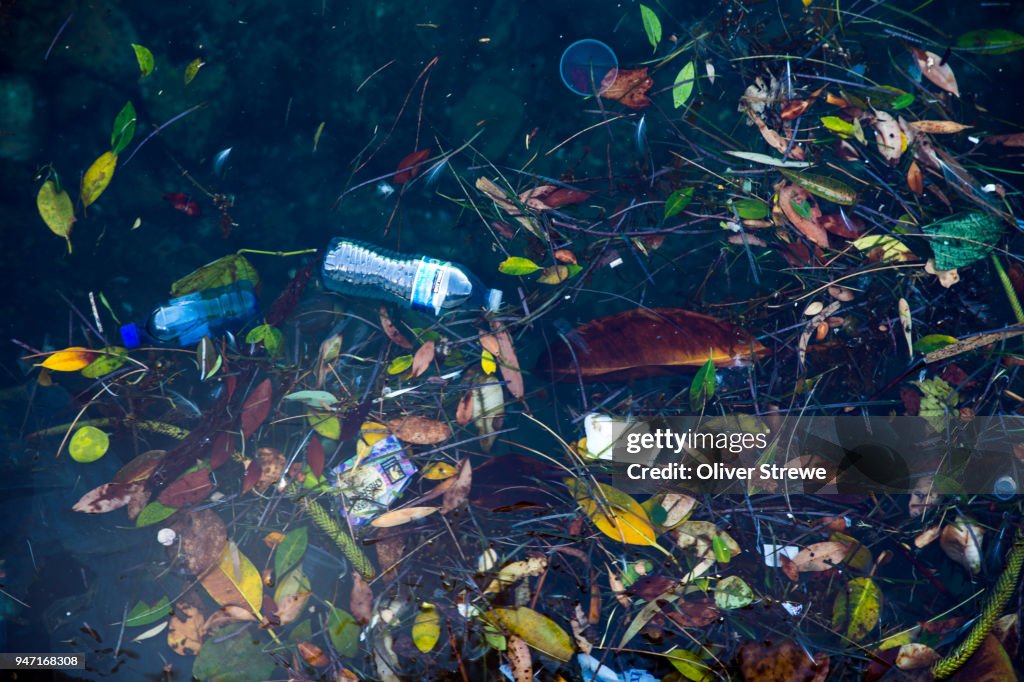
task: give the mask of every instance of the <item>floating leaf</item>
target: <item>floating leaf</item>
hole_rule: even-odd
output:
[[[300,403],[316,409],[328,409],[339,401],[335,395],[329,392],[320,390],[303,390],[291,393],[283,397],[283,400],[292,401]]]
[[[40,188],[36,198],[38,212],[51,231],[58,236],[66,239],[69,253],[72,249],[69,236],[74,222],[75,222],[74,209],[69,196],[64,190],[58,190],[55,180],[47,180]]]
[[[829,541],[810,544],[801,550],[792,559],[795,568],[800,572],[819,572],[840,566],[845,561],[851,550],[850,545],[842,542]]]
[[[739,218],[746,220],[759,220],[767,217],[770,211],[768,205],[763,201],[755,199],[739,199],[731,202],[731,205]]]
[[[434,361],[436,352],[435,347],[435,341],[431,339],[425,342],[416,352],[413,357],[413,361],[410,370],[412,378],[420,376],[430,368]]]
[[[415,618],[412,630],[413,643],[421,653],[428,653],[435,647],[440,635],[440,617],[438,611],[432,604],[424,603]]]
[[[137,117],[135,108],[130,100],[123,107],[115,119],[111,135],[111,150],[114,155],[120,154],[131,142],[135,134]]]
[[[1024,49],[1024,36],[1006,29],[982,29],[968,32],[960,36],[956,42],[957,47],[981,54],[1005,54]]]
[[[498,359],[500,372],[508,390],[515,398],[522,399],[525,394],[524,380],[512,339],[507,329],[502,328],[500,322],[492,321],[491,325],[492,333],[481,335],[480,340],[482,345]],[[579,266],[569,263],[570,278],[578,271]]]
[[[289,532],[277,547],[274,554],[274,572],[279,578],[300,562],[307,549],[308,543],[308,528],[300,527]]]
[[[338,417],[330,413],[314,412],[307,413],[307,423],[320,435],[331,440],[339,440],[341,433],[341,424]]]
[[[664,207],[664,218],[668,219],[678,214],[686,208],[691,202],[694,194],[695,188],[691,187],[687,187],[676,190],[666,199]]]
[[[814,195],[840,205],[851,206],[857,202],[857,193],[846,184],[832,178],[825,176],[803,172],[799,173],[785,169],[779,169],[782,174],[793,183]]]
[[[107,451],[109,447],[109,438],[106,433],[93,426],[83,426],[76,430],[71,439],[68,448],[70,456],[76,461],[82,463],[88,463],[100,459]]]
[[[903,93],[892,100],[890,107],[893,110],[900,110],[909,107],[915,100],[915,96],[911,93]]]
[[[97,158],[84,174],[81,187],[81,201],[86,208],[96,201],[109,185],[116,168],[117,154],[112,152],[105,152]]]
[[[726,151],[723,153],[748,161],[776,167],[793,168],[805,168],[811,166],[812,162],[783,159],[778,159],[774,157],[756,152],[734,151]]]
[[[200,501],[204,499],[209,495],[213,488],[209,469],[203,467],[185,474],[162,490],[158,498],[159,502],[173,508],[181,508]]]
[[[672,91],[673,97],[674,108],[679,108],[684,105],[691,95],[694,87],[695,77],[695,62],[691,61],[684,65],[677,75],[675,79]]]
[[[509,275],[517,276],[528,275],[541,269],[541,267],[528,258],[511,256],[504,260],[498,267],[499,272]]]
[[[354,657],[358,651],[358,644],[360,629],[354,618],[346,611],[329,604],[330,610],[328,618],[327,630],[331,643],[338,655],[348,658]]]
[[[935,53],[910,46],[915,61],[923,76],[940,88],[958,97],[960,96],[955,76],[950,65]]]
[[[951,559],[962,566],[972,575],[976,575],[981,571],[982,557],[982,542],[986,531],[983,527],[961,516],[943,527],[940,538],[940,545],[944,553]]]
[[[387,422],[387,426],[397,438],[403,442],[420,445],[432,445],[445,441],[451,437],[451,429],[444,422],[420,416],[407,416],[394,419]]]
[[[577,273],[581,270],[580,266],[564,265],[559,264],[547,267],[541,272],[536,281],[539,283],[551,285],[558,284],[570,278],[573,274]]]
[[[165,505],[157,501],[153,501],[146,505],[139,514],[135,521],[136,527],[140,528],[158,523],[166,519],[178,511],[176,508]]]
[[[890,235],[867,235],[856,240],[851,244],[860,251],[874,252],[877,248],[879,255],[878,261],[902,261],[915,260],[916,256],[907,245]]]
[[[243,438],[249,438],[263,423],[269,415],[271,409],[272,387],[271,380],[267,378],[257,385],[246,399],[242,407],[240,423]]]
[[[857,642],[863,640],[878,622],[882,604],[882,593],[870,577],[858,577],[850,580],[845,590],[840,591],[834,602],[832,625],[837,630],[843,629],[850,640]]]
[[[696,412],[702,409],[705,404],[714,394],[716,380],[716,376],[714,362],[709,352],[709,359],[695,375],[691,383],[689,391],[689,397],[691,409]]]
[[[388,511],[376,517],[371,521],[371,526],[379,528],[388,528],[406,524],[410,522],[424,518],[431,515],[440,509],[439,507],[427,506],[418,506],[416,507],[406,507]]]
[[[201,577],[200,581],[213,599],[223,606],[231,605],[246,606],[259,618],[263,601],[263,582],[259,571],[251,561],[240,551],[235,543],[229,541],[224,548],[216,567]]]
[[[648,68],[639,69],[625,69],[611,70],[601,82],[599,91],[602,98],[618,101],[629,108],[637,110],[650,106],[652,102],[647,93],[653,85],[653,80],[648,74]]]
[[[830,131],[847,138],[854,136],[854,127],[852,123],[835,116],[825,116],[820,119],[821,123]]]
[[[403,184],[410,181],[418,175],[422,168],[422,163],[429,158],[431,151],[430,147],[410,153],[399,162],[395,173],[392,178],[393,184]]]
[[[259,277],[257,271],[245,257],[239,254],[231,254],[211,262],[201,267],[173,283],[170,292],[173,297],[178,297],[198,291],[226,286],[238,281],[250,281],[254,288],[259,285]]]
[[[206,64],[202,59],[197,57],[190,62],[186,67],[183,78],[185,86],[189,85],[196,76],[200,68]]]
[[[672,666],[684,677],[692,682],[709,682],[714,679],[710,666],[696,653],[683,649],[676,649],[665,654]]]
[[[940,270],[950,270],[968,266],[985,257],[1003,234],[1003,223],[991,215],[977,211],[970,211],[955,215],[923,227],[922,232],[937,237],[928,241],[935,256],[935,269]]]
[[[609,537],[625,544],[646,545],[655,545],[657,540],[655,531],[646,511],[637,501],[627,494],[607,484],[596,483],[596,496],[590,495],[582,483],[570,479],[565,482],[582,510],[600,531]]]
[[[972,126],[953,121],[943,120],[920,120],[910,122],[910,126],[918,131],[930,134],[955,134],[972,127]]]
[[[551,657],[564,662],[568,661],[574,652],[570,637],[559,625],[549,618],[527,607],[516,608],[495,608],[487,614],[512,634],[518,636],[531,647]]]
[[[493,354],[486,349],[482,351],[480,365],[481,363],[481,368],[487,376],[493,374],[497,369],[497,364]]]
[[[257,638],[246,634],[235,636],[239,629],[246,628],[246,623],[238,624],[226,625],[210,632],[198,653],[190,673],[191,677],[208,682],[250,682],[254,680],[269,680],[275,677],[276,660],[264,650],[264,644]]]
[[[718,529],[714,523],[706,521],[692,521],[688,520],[676,526],[676,544],[683,549],[692,550],[698,559],[719,561],[721,563],[728,563],[724,556],[726,550],[731,557],[739,555],[741,551],[739,545],[726,531]]]
[[[778,189],[778,204],[784,215],[793,226],[810,241],[817,246],[824,248],[829,247],[828,234],[821,223],[823,216],[820,208],[807,191],[797,185],[787,184]]]
[[[390,362],[386,370],[389,375],[396,375],[406,371],[412,366],[413,360],[413,356],[408,354],[396,357]]]
[[[300,565],[288,573],[275,573],[279,580],[274,592],[274,602],[277,606],[277,616],[284,625],[296,620],[302,613],[304,607],[312,593],[311,586]]]
[[[927,354],[944,347],[959,341],[954,337],[942,334],[932,334],[919,338],[913,345],[913,351],[916,353]]]
[[[268,355],[274,357],[281,348],[283,341],[283,335],[281,331],[272,325],[266,324],[262,324],[255,327],[248,332],[245,338],[245,342],[249,344],[255,344],[262,343]]]
[[[656,52],[662,36],[662,26],[660,21],[655,12],[645,5],[641,4],[640,8],[642,23],[649,42]]]
[[[423,478],[430,480],[443,480],[449,478],[454,475],[457,471],[456,467],[446,462],[439,461],[431,464],[424,469],[422,473]]]
[[[152,52],[147,48],[138,44],[131,44],[133,49],[140,69],[141,78],[145,78],[152,73],[154,66],[154,58]]]
[[[631,310],[596,319],[581,326],[552,343],[539,363],[540,369],[559,379],[576,381],[578,376],[584,381],[605,381],[664,375],[673,368],[702,367],[708,358],[708,348],[712,349],[712,359],[716,367],[743,365],[767,352],[763,346],[742,330],[724,321],[682,309],[660,308]]]
[[[170,606],[169,599],[165,596],[152,605],[139,600],[134,607],[129,611],[125,620],[125,626],[130,627],[136,627],[148,625],[161,619],[173,612]]]
[[[829,657],[821,653],[814,655],[813,659],[806,653],[804,648],[790,640],[784,640],[777,642],[759,640],[745,643],[740,649],[739,656],[742,679],[748,682],[789,682],[798,680],[802,682],[825,682],[829,671]]]
[[[52,371],[71,372],[82,370],[91,364],[96,358],[96,352],[86,348],[73,346],[50,354],[41,364],[41,366]]]
[[[724,610],[729,610],[743,608],[753,602],[754,594],[750,587],[738,576],[727,576],[718,582],[714,595],[715,605]]]

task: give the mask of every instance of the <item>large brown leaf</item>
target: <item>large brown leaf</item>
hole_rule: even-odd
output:
[[[539,368],[556,379],[575,380],[578,374],[583,381],[610,381],[664,375],[677,368],[698,368],[706,363],[710,353],[716,367],[724,367],[748,364],[752,358],[766,355],[768,350],[743,330],[725,321],[694,312],[672,308],[635,309],[592,320],[555,341],[540,360]]]
[[[247,398],[242,408],[241,421],[241,429],[244,438],[250,437],[268,417],[271,409],[272,387],[270,379],[264,379],[252,392]]]
[[[209,495],[213,488],[209,469],[201,468],[184,475],[171,484],[160,493],[158,499],[161,503],[171,507],[180,508],[203,500]]]
[[[824,654],[816,654],[813,661],[808,656],[801,647],[788,639],[774,644],[767,642],[748,642],[741,647],[739,655],[742,678],[746,682],[824,682],[828,675],[829,665],[829,657]]]

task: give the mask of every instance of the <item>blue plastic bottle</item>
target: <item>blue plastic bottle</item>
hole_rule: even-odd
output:
[[[211,336],[227,331],[236,331],[259,316],[259,308],[251,282],[242,280],[226,286],[195,292],[170,300],[154,310],[143,327],[133,324],[123,325],[120,330],[124,345],[129,348],[137,347],[146,341],[158,344],[185,347],[193,346],[205,336]]]

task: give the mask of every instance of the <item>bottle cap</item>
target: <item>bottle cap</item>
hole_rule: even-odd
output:
[[[492,312],[496,312],[500,308],[503,297],[503,291],[495,289],[490,289],[487,298],[487,309]]]
[[[120,332],[125,348],[134,348],[141,345],[141,336],[137,325],[133,323],[121,326]]]

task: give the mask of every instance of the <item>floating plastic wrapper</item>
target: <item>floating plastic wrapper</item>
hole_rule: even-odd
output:
[[[357,455],[333,469],[335,490],[344,497],[343,513],[352,526],[364,525],[385,511],[399,498],[410,483],[417,468],[408,458],[398,439],[389,435],[373,445],[365,459],[360,462]]]

